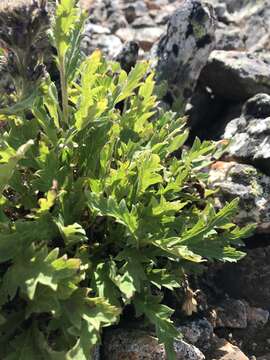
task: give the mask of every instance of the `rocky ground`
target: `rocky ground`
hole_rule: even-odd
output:
[[[256,235],[247,240],[247,257],[237,265],[214,265],[198,285],[201,291],[198,297],[200,312],[194,318],[182,319],[180,329],[183,334],[183,340],[175,343],[177,359],[194,360],[206,359],[213,360],[270,360],[270,325],[268,321],[270,308],[270,267],[269,263],[270,249],[269,240],[270,226],[270,0],[209,0],[211,6],[196,0],[100,0],[93,3],[89,13],[84,44],[85,53],[91,53],[97,46],[109,57],[118,59],[128,71],[138,58],[151,58],[157,71],[157,82],[167,81],[169,90],[164,99],[164,104],[185,110],[193,135],[205,139],[222,139],[231,141],[225,157],[211,167],[209,185],[220,189],[217,206],[236,196],[240,197],[240,210],[236,220],[239,224],[256,223],[257,227]],[[165,359],[164,349],[152,336],[151,331],[142,330],[139,325],[127,321],[124,326],[108,331],[105,335],[102,351],[102,359]]]

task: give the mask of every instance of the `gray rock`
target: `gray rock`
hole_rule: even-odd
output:
[[[260,168],[268,174],[270,174],[270,95],[264,94],[258,94],[247,101],[243,107],[241,116],[229,122],[225,129],[224,138],[232,141],[228,149],[228,153],[230,157],[252,164]]]
[[[217,25],[217,49],[224,50],[244,50],[253,52],[258,51],[264,52],[270,50],[270,35],[269,31],[270,25],[270,2],[267,0],[262,0],[258,1],[254,0],[208,0],[213,4],[219,21]]]
[[[247,250],[247,256],[237,264],[225,264],[221,270],[216,275],[216,282],[222,285],[223,289],[232,297],[245,299],[252,306],[261,308],[269,311],[270,297],[270,266],[269,262],[270,252],[270,245]],[[260,244],[260,238],[257,237],[250,239],[251,243],[255,243]],[[267,241],[266,239],[264,245],[266,245]]]
[[[157,83],[164,81],[168,83],[168,92],[165,100],[170,104],[174,103],[177,110],[183,110],[186,102],[190,97],[196,85],[199,76],[202,69],[206,64],[209,54],[213,50],[215,42],[214,37],[215,22],[213,10],[211,6],[198,0],[184,0],[179,8],[172,16],[169,21],[166,33],[154,47],[151,56],[155,61],[154,66],[156,70]]]
[[[265,326],[268,322],[269,318],[269,311],[261,308],[256,307],[252,307],[247,303],[246,302],[247,312],[247,319],[248,325],[256,328],[260,328]]]
[[[234,101],[245,100],[259,93],[265,93],[270,94],[270,54],[254,54],[238,51],[230,51],[214,50],[210,56],[206,66],[202,72],[200,80],[204,86],[210,87],[215,94]]]
[[[270,233],[270,177],[261,173],[254,166],[232,162],[224,162],[220,161],[213,164],[209,174],[209,185],[214,188],[218,188],[219,190],[216,200],[216,206],[222,208],[226,201],[230,201],[238,196],[239,200],[239,210],[234,220],[240,225],[246,225],[249,223],[257,224],[257,231],[263,233]]]
[[[157,339],[143,331],[137,330],[118,329],[116,330],[110,330],[105,334],[103,344],[103,360],[110,360],[166,360],[166,356],[164,346],[158,343]],[[187,343],[184,341],[180,340],[175,342],[176,360],[204,360],[205,358],[201,351],[194,346]]]
[[[247,306],[243,301],[239,300],[232,299],[228,299],[223,301],[220,305],[214,308],[215,316],[216,316],[215,323],[215,327],[217,328],[246,329],[248,323]]]
[[[96,49],[100,49],[103,53],[105,55],[109,58],[113,58],[121,50],[123,45],[121,40],[117,36],[110,34],[112,35],[102,34],[94,34],[96,35],[87,36],[83,39],[82,46],[82,50],[86,53],[84,54],[89,55],[91,53]]]
[[[234,26],[230,26],[222,25],[216,30],[216,49],[219,50],[224,50],[228,51],[233,50],[245,49],[245,45],[243,37],[238,27]]]
[[[157,27],[143,27],[145,28],[140,28],[136,29],[134,39],[140,46],[144,51],[149,51],[152,47],[154,43],[158,40],[163,33],[163,28]]]
[[[243,24],[242,28],[242,32],[245,36],[245,43],[246,49],[249,49],[251,51],[262,51],[262,52],[270,50],[270,35],[269,31],[270,27],[270,2],[267,0],[255,1],[253,0],[248,2],[242,11],[236,17],[236,21],[241,24]]]
[[[148,15],[144,15],[140,17],[135,19],[132,24],[133,28],[137,29],[136,30],[140,28],[155,27],[155,23],[153,19]]]
[[[253,97],[247,101],[243,108],[243,113],[244,117],[248,119],[251,118],[260,119],[264,119],[270,116],[270,95],[264,94],[258,94]]]
[[[91,36],[93,34],[111,34],[110,29],[101,25],[91,23],[87,23],[84,30],[87,35],[87,36]]]
[[[188,343],[196,346],[202,350],[205,350],[209,348],[213,335],[213,327],[209,321],[205,319],[200,319],[198,320],[192,321],[188,323],[185,325],[178,327],[178,329],[183,336],[183,339]]]
[[[139,45],[135,42],[131,41],[126,43],[118,54],[116,55],[115,60],[119,62],[121,66],[126,72],[130,71],[132,67],[134,67],[137,61],[138,57]]]

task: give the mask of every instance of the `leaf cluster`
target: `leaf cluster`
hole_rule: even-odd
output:
[[[173,342],[179,335],[170,318],[173,312],[163,301],[160,290],[166,288],[172,291],[181,286],[183,276],[192,263],[195,267],[208,260],[235,261],[243,257],[243,253],[234,247],[240,244],[240,238],[248,235],[250,228],[239,229],[231,220],[237,209],[237,200],[233,201],[217,212],[211,202],[212,191],[208,190],[206,168],[219,151],[214,143],[196,140],[190,149],[184,146],[188,136],[185,121],[171,112],[160,112],[154,90],[154,77],[147,62],[139,62],[128,75],[118,63],[105,61],[99,51],[84,59],[79,49],[85,15],[76,5],[75,0],[61,0],[57,7],[51,38],[57,54],[56,59],[60,82],[52,81],[49,74],[37,83],[35,91],[26,98],[5,109],[0,109],[1,119],[8,122],[0,144],[0,359],[81,359],[89,359],[91,349],[99,342],[102,328],[117,323],[125,306],[132,304],[138,317],[143,316],[154,325],[158,338],[165,345],[169,359],[174,359]]]

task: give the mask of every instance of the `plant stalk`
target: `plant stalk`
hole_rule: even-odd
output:
[[[64,62],[63,58],[61,57],[59,62],[60,80],[61,88],[62,104],[63,125],[68,125],[69,118],[68,99],[68,95],[66,78]]]

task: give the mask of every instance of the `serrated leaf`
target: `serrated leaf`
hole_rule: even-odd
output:
[[[146,73],[148,66],[149,66],[147,62],[140,62],[136,64],[136,66],[131,71],[128,76],[123,83],[120,94],[116,98],[114,103],[116,104],[124,100],[132,95],[134,91],[140,84],[143,78],[143,77]]]
[[[138,176],[138,195],[140,195],[145,192],[145,190],[149,188],[152,185],[159,183],[161,183],[163,180],[162,176],[159,173],[162,169],[159,156],[155,154],[151,154],[153,153],[146,151],[141,154],[137,160]]]
[[[169,360],[176,360],[176,356],[173,345],[175,340],[180,339],[180,334],[174,326],[170,318],[173,312],[173,310],[166,306],[159,303],[160,299],[153,297],[148,297],[138,296],[134,299],[134,303],[136,310],[137,315],[144,314],[149,320],[149,321],[155,325],[156,331],[158,337],[160,342],[164,343],[166,350],[167,356]]]
[[[63,220],[59,219],[59,221],[55,220],[55,222],[63,238],[67,245],[72,245],[83,242],[87,241],[88,239],[85,231],[80,224],[76,223],[69,225],[65,226],[63,223]]]
[[[36,289],[39,284],[47,286],[54,291],[56,291],[60,280],[75,275],[78,270],[78,265],[69,269],[69,261],[64,260],[64,264],[59,268],[58,262],[62,260],[57,258],[59,250],[56,248],[48,254],[46,247],[35,253],[31,250],[27,251],[25,255],[23,255],[19,258],[17,258],[13,265],[8,270],[4,276],[3,281],[3,286],[12,299],[15,295],[17,290],[20,289],[31,300],[33,300],[35,295]]]
[[[29,140],[28,142],[23,145],[19,147],[15,154],[13,156],[9,156],[7,162],[3,164],[0,164],[0,194],[1,194],[11,178],[18,163],[25,155],[26,153],[34,143],[33,140]],[[2,157],[3,159],[3,154]]]
[[[131,233],[135,233],[137,226],[137,218],[134,212],[130,212],[127,207],[126,203],[124,199],[121,200],[119,205],[113,197],[105,198],[100,194],[92,193],[88,193],[88,204],[91,210],[96,211],[100,215],[105,215],[113,217],[118,222],[124,225],[129,229]]]

